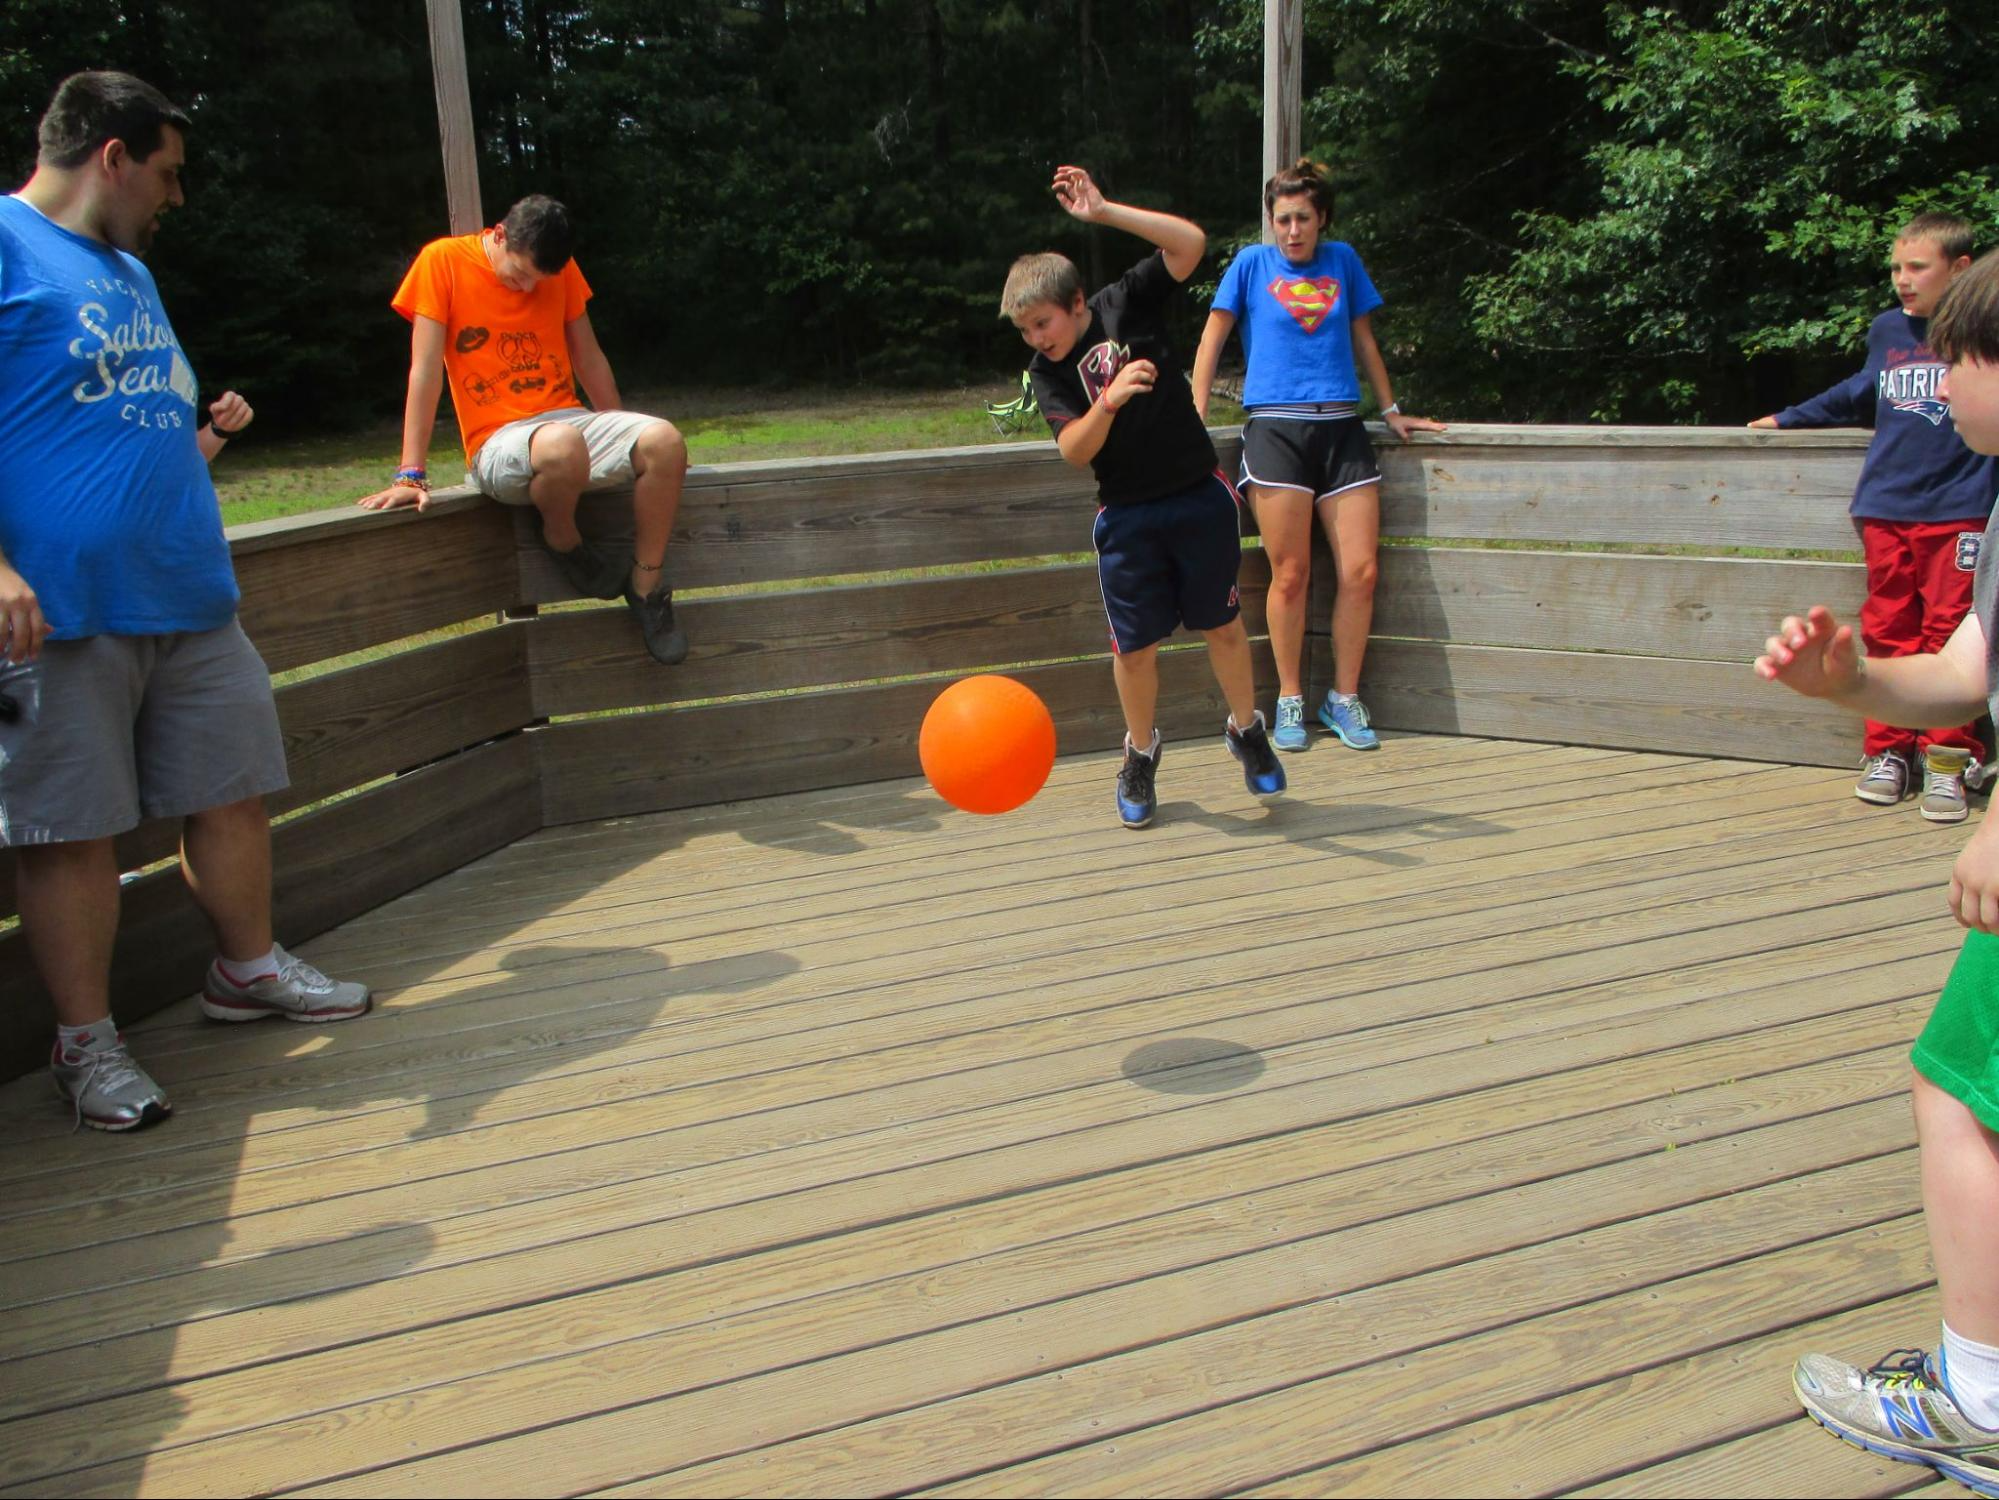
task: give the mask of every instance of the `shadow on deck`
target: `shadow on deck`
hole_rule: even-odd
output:
[[[1838,772],[1644,753],[1400,735],[1366,758],[1321,744],[1290,762],[1295,796],[1261,808],[1212,742],[1168,746],[1158,826],[1136,836],[1115,826],[1104,756],[1068,758],[1025,812],[973,820],[905,781],[548,829],[432,882],[308,944],[316,963],[378,986],[379,1014],[338,1029],[205,1027],[186,1001],[132,1028],[135,1049],[175,1093],[176,1119],[134,1139],[75,1135],[39,1075],[4,1086],[0,1475],[8,1493],[1344,1493],[1893,1494],[1929,1476],[1846,1449],[1795,1416],[1787,1368],[1808,1347],[1867,1358],[1935,1331],[1903,1059],[1958,944],[1941,892],[1962,834],[1856,804]]]

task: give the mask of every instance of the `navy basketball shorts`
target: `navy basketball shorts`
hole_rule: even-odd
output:
[[[1359,417],[1306,420],[1252,415],[1242,431],[1241,484],[1303,492],[1318,501],[1380,481],[1380,471],[1367,433]]]
[[[1188,488],[1147,502],[1104,507],[1097,514],[1093,533],[1104,605],[1114,650],[1120,654],[1137,651],[1163,640],[1181,625],[1196,631],[1216,629],[1233,621],[1239,614],[1240,502],[1219,470]]]

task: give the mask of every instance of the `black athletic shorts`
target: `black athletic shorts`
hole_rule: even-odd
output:
[[[1367,432],[1358,416],[1316,420],[1251,415],[1242,433],[1241,483],[1303,492],[1318,500],[1378,482],[1381,474]]]
[[[1219,628],[1238,617],[1241,519],[1238,498],[1219,470],[1187,489],[1150,501],[1104,507],[1098,511],[1093,531],[1106,617],[1115,651],[1121,654],[1140,650],[1170,636],[1180,624],[1197,631]]]

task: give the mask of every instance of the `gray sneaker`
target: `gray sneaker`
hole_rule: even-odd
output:
[[[1953,823],[1964,821],[1968,814],[1966,795],[1966,772],[1972,761],[1970,753],[1965,750],[1931,746],[1924,751],[1923,788],[1919,808],[1922,817],[1930,822]]]
[[[1907,758],[1899,752],[1890,751],[1863,758],[1861,772],[1853,793],[1861,800],[1880,805],[1896,805],[1907,793],[1910,777],[1910,767]]]
[[[76,1125],[107,1131],[128,1131],[166,1119],[172,1108],[162,1089],[132,1059],[120,1035],[113,1044],[65,1049],[59,1040],[51,1056],[51,1072],[58,1094],[74,1106]]]
[[[308,963],[278,947],[278,969],[248,985],[238,985],[224,974],[218,963],[211,963],[204,985],[201,1006],[204,1015],[213,1020],[229,1022],[253,1021],[275,1016],[304,1023],[333,1022],[357,1017],[371,1008],[370,990],[362,984],[334,981]]]
[[[1807,1414],[1823,1427],[1856,1446],[1899,1461],[1930,1466],[1982,1496],[1999,1496],[1999,1430],[1983,1429],[1964,1416],[1950,1396],[1939,1359],[1917,1351],[1896,1351],[1866,1370],[1824,1355],[1804,1355],[1794,1368],[1794,1391]]]

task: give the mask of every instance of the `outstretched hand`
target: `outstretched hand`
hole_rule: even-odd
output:
[[[1448,430],[1446,424],[1427,418],[1402,414],[1398,412],[1384,416],[1384,421],[1399,441],[1407,441],[1411,432],[1442,432]]]
[[[431,497],[426,490],[410,485],[393,485],[383,490],[362,498],[356,502],[359,507],[374,510],[390,510],[414,505],[420,511],[426,508]]]
[[[1813,606],[1804,619],[1786,617],[1773,635],[1766,640],[1764,653],[1753,662],[1755,673],[1767,681],[1778,682],[1805,696],[1819,698],[1843,696],[1859,688],[1864,670],[1852,627],[1840,624],[1824,606]]]
[[[1102,214],[1106,205],[1104,197],[1086,169],[1064,164],[1056,169],[1052,185],[1056,198],[1063,208],[1074,217],[1086,223],[1095,222]]]

